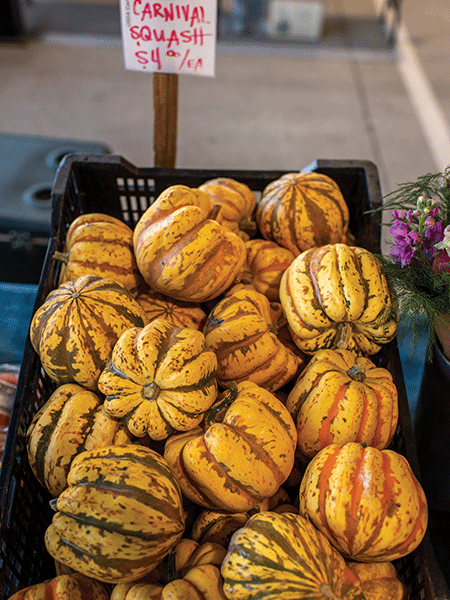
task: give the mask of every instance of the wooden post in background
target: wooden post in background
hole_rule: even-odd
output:
[[[154,73],[153,78],[154,114],[154,166],[158,167],[175,168],[176,162],[177,136],[178,94],[178,74]]]

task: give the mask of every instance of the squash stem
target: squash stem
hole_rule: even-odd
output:
[[[208,219],[213,220],[215,220],[220,212],[221,206],[220,204],[214,204],[208,216]]]
[[[237,384],[233,381],[232,381],[229,386],[228,392],[223,399],[217,402],[205,413],[204,420],[204,426],[205,432],[213,423],[217,423],[221,422],[226,412],[229,407],[235,400],[237,398],[238,392]]]
[[[348,372],[346,373],[354,380],[359,382],[363,382],[364,381],[366,377],[365,373],[366,369],[364,365],[360,363],[358,363],[346,371]]]
[[[59,261],[65,263],[63,264],[67,264],[68,263],[69,253],[59,252],[60,251],[55,251],[52,258]]]
[[[352,331],[352,326],[348,321],[343,323],[339,323],[337,329],[337,333],[335,339],[335,347],[339,349],[347,349],[349,345],[350,340]]]
[[[246,216],[245,216],[240,219],[238,224],[239,230],[246,233],[251,237],[252,237],[256,234],[257,230],[257,225],[255,221]]]

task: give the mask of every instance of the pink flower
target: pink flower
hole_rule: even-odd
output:
[[[442,252],[438,252],[438,253],[433,262],[433,273],[437,274],[441,272],[450,272],[450,257],[446,251]]]

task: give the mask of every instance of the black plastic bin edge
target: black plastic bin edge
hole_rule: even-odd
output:
[[[113,168],[123,169],[136,177],[149,177],[173,179],[194,172],[202,181],[219,176],[236,178],[249,178],[261,176],[261,172],[253,171],[169,169],[137,168],[120,156],[112,155],[104,156],[74,155],[65,157],[58,170],[53,184],[52,233],[38,288],[37,297],[33,312],[40,306],[43,296],[49,285],[49,278],[52,266],[52,257],[63,234],[62,209],[68,178],[78,171],[86,168],[95,172],[109,171]],[[36,369],[38,359],[27,337],[24,355],[8,434],[0,477],[0,552],[2,531],[11,526],[11,506],[8,502],[13,500],[15,491],[12,485],[13,461],[17,446],[17,438],[24,402],[32,384],[28,376]],[[300,170],[325,172],[331,176],[333,171],[337,173],[346,169],[360,169],[371,203],[370,208],[377,208],[381,203],[381,194],[377,167],[373,162],[362,160],[325,160],[319,159]],[[426,583],[424,590],[427,600],[449,600],[450,595],[447,585],[435,557],[428,534],[414,552],[422,578]],[[399,398],[405,418],[402,423],[402,434],[408,458],[415,473],[420,477],[412,427],[403,378],[399,379]],[[366,233],[370,236],[373,252],[380,252],[380,212],[372,215],[370,230]],[[385,348],[394,369],[401,373],[401,364],[396,341]],[[0,556],[0,593],[3,594],[3,580],[2,561]],[[266,174],[270,178],[282,175],[287,171],[273,171]],[[101,188],[99,202],[107,202],[107,189],[103,198]],[[1,595],[0,600],[4,600],[9,597]]]

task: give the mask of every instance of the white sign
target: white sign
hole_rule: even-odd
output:
[[[120,0],[122,36],[126,69],[147,72],[186,74],[202,76],[214,76],[217,14],[217,0],[192,0],[180,3],[163,0],[152,2],[145,0]]]

